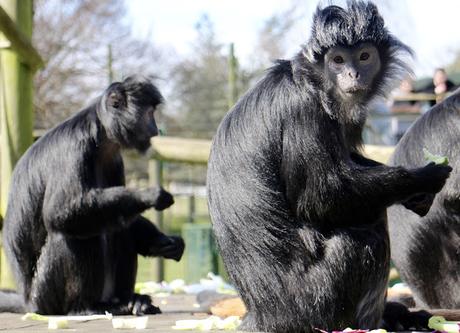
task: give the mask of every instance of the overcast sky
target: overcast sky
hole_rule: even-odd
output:
[[[218,41],[225,43],[235,42],[237,55],[243,64],[253,52],[257,33],[269,17],[276,12],[290,8],[293,2],[288,0],[128,0],[128,18],[132,21],[134,35],[139,38],[151,40],[155,44],[173,49],[181,56],[186,56],[191,50],[190,45],[196,37],[195,24],[203,14],[207,14],[214,24]],[[452,60],[454,52],[460,50],[460,0],[378,0],[374,2],[380,7],[390,31],[414,49],[417,57],[414,67],[417,76],[430,75],[435,68],[445,65]],[[317,0],[294,0],[298,5],[298,14],[300,18],[295,27],[286,38],[287,56],[292,55],[307,38],[309,34],[312,14],[318,2]],[[342,5],[344,1],[338,0],[333,2]]]

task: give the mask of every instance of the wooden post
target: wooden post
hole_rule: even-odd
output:
[[[189,214],[188,223],[194,223],[196,214],[196,207],[195,194],[193,193],[191,193],[189,197]]]
[[[114,81],[113,64],[113,63],[112,45],[108,44],[108,57],[107,61],[108,73],[108,77],[109,85]]]
[[[149,159],[149,186],[162,186],[163,174],[163,162],[159,160]],[[164,259],[160,258],[154,258],[154,267],[153,269],[154,273],[154,277],[157,282],[163,281],[164,277]],[[163,232],[163,213],[160,211],[155,211],[155,213],[151,214],[157,227]]]
[[[0,134],[0,214],[3,220],[6,211],[8,195],[12,171],[19,158],[32,143],[33,139],[32,133],[33,127],[33,69],[23,61],[14,49],[1,49],[0,54],[0,93],[1,97],[0,114],[1,129]],[[0,0],[0,5],[16,25],[18,30],[30,40],[32,33],[32,21],[33,5],[32,0]],[[8,268],[2,251],[1,264],[1,288],[14,287],[14,281]],[[5,36],[1,34],[0,40],[5,41]]]
[[[228,107],[231,108],[236,103],[238,95],[237,88],[237,60],[234,54],[234,45],[232,42],[229,47],[228,66]]]

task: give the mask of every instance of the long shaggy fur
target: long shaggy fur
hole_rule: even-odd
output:
[[[389,34],[374,4],[357,1],[349,3],[348,9],[333,7],[318,10],[315,16],[312,37],[301,52],[291,60],[279,60],[258,84],[243,96],[224,118],[214,139],[210,156],[207,181],[210,212],[217,241],[232,283],[236,286],[248,310],[241,329],[251,331],[278,332],[313,332],[316,327],[331,331],[348,327],[375,328],[380,325],[384,306],[390,255],[385,215],[385,207],[415,192],[414,177],[405,169],[387,167],[366,159],[359,154],[366,107],[371,98],[387,91],[387,85],[407,68],[396,56],[400,52],[405,52],[409,49]],[[340,44],[352,46],[362,41],[375,42],[384,65],[371,95],[359,103],[345,103],[338,98],[331,84],[324,76],[321,63],[327,48]]]
[[[157,129],[152,114],[145,111],[155,108],[163,100],[158,91],[148,80],[131,77],[123,81],[112,85],[92,104],[51,130],[31,146],[18,162],[14,170],[3,231],[3,245],[17,283],[19,295],[11,293],[0,293],[0,311],[29,311],[52,315],[74,313],[89,313],[109,311],[115,314],[155,313],[159,311],[147,296],[139,296],[134,293],[138,254],[179,259],[184,248],[182,239],[165,235],[140,214],[148,208],[164,209],[173,203],[171,195],[157,188],[142,190],[127,189],[125,185],[124,166],[119,146],[144,150]]]
[[[434,154],[447,156],[453,170],[443,189],[434,197],[434,201],[427,215],[422,218],[401,205],[394,205],[388,211],[388,215],[392,258],[402,278],[412,290],[417,307],[430,308],[460,309],[460,146],[460,89],[457,92],[418,119],[399,142],[392,157],[391,164],[414,168],[426,164],[423,151],[424,147]]]

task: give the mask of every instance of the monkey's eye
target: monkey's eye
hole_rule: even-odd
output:
[[[149,117],[153,117],[155,112],[155,108],[151,106],[149,106],[147,110],[147,114]]]
[[[339,64],[345,63],[344,62],[344,60],[342,56],[335,56],[333,59],[334,63]]]
[[[361,61],[365,61],[369,59],[370,55],[370,54],[366,52],[362,52],[364,53],[361,53],[360,58]]]

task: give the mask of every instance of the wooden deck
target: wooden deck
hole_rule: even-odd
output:
[[[66,332],[160,332],[165,333],[176,332],[204,332],[202,331],[194,330],[180,331],[171,329],[177,320],[192,319],[205,319],[210,315],[202,312],[195,305],[195,297],[191,295],[176,295],[163,298],[154,298],[154,303],[162,309],[163,314],[149,316],[148,324],[146,330],[129,330],[125,329],[123,330],[113,329],[111,321],[107,320],[99,320],[84,322],[69,322],[69,328],[62,330],[49,330],[47,322],[42,322],[29,320],[25,321],[21,320],[22,314],[0,313],[0,332],[51,332],[55,331]],[[215,330],[210,332],[224,332]]]

